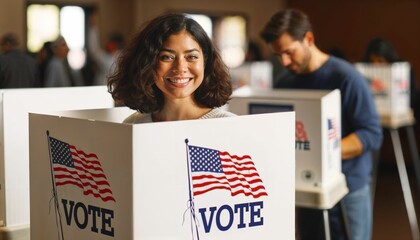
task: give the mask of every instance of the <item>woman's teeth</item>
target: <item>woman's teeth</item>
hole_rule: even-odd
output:
[[[169,79],[170,82],[175,83],[184,83],[188,82],[190,78],[183,78],[181,79]]]

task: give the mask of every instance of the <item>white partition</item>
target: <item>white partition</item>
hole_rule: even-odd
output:
[[[196,239],[217,240],[294,239],[295,233],[294,206],[294,112],[200,120],[137,124],[124,124],[119,121],[129,115],[119,108],[106,110],[107,114],[100,113],[94,117],[96,110],[85,111],[77,118],[78,112],[62,112],[56,115],[30,114],[31,239],[106,239],[177,240]],[[99,181],[87,184],[85,180],[68,179],[67,185],[63,182],[73,162],[79,170],[73,177],[85,175],[79,171],[92,171],[88,164],[80,165],[81,157],[95,161],[97,175],[91,178]],[[53,187],[56,191],[57,212],[51,194]],[[49,150],[51,149],[53,165],[49,161]]]
[[[254,89],[272,89],[272,83],[273,67],[271,62],[267,61],[257,61],[255,62],[246,62],[239,66],[234,68],[230,68],[230,74],[232,78],[232,84],[234,89],[244,86],[248,86]]]
[[[260,113],[292,111],[296,111],[295,139],[296,161],[296,171],[295,175],[296,187],[296,205],[301,206],[321,208],[330,208],[342,198],[348,191],[345,181],[344,175],[341,171],[341,100],[339,90],[328,91],[326,90],[272,90],[264,91],[247,88],[242,88],[235,91],[231,100],[228,106],[228,110],[239,115],[256,114]]]
[[[95,86],[93,87],[51,88],[17,89],[0,90],[0,97],[0,179],[0,236],[5,235],[7,240],[7,235],[12,235],[15,229],[21,230],[27,228],[30,220],[29,199],[29,127],[28,112],[38,112],[43,113],[55,110],[88,109],[91,108],[106,108],[113,107],[114,103],[111,96],[107,91],[106,86]]]
[[[389,64],[356,63],[355,66],[368,80],[370,88],[374,96],[375,104],[383,125],[388,126],[395,126],[404,125],[406,122],[411,124],[414,122],[413,115],[410,105],[410,64],[407,62],[398,62]]]

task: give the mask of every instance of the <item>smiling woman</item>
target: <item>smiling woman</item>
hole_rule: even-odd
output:
[[[204,68],[204,57],[200,46],[187,31],[184,31],[170,36],[165,42],[159,56],[156,68],[156,85],[164,94],[166,101],[170,102],[177,99],[189,98],[185,101],[189,101],[193,102],[192,95],[196,89],[200,86],[203,80]],[[203,112],[208,109],[203,108]]]
[[[206,33],[197,22],[183,14],[167,14],[156,18],[149,22],[132,40],[119,59],[116,72],[109,78],[108,89],[114,99],[119,105],[124,105],[139,112],[132,115],[124,121],[128,123],[135,123],[182,120],[222,117],[235,116],[218,108],[226,104],[230,98],[232,91],[228,70],[219,53]]]

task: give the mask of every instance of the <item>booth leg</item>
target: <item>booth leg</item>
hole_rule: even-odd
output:
[[[394,150],[399,175],[405,203],[411,230],[412,234],[413,240],[420,240],[420,236],[419,231],[416,215],[408,177],[404,159],[398,129],[390,129],[390,132]]]
[[[413,165],[416,177],[417,183],[417,185],[420,191],[420,164],[419,153],[418,153],[416,140],[413,128],[412,126],[407,126],[406,129],[409,145],[413,163]]]
[[[328,210],[326,209],[324,209],[323,212],[324,225],[325,237],[326,240],[330,240],[331,239],[330,234],[329,218],[328,214]]]
[[[372,159],[373,163],[372,165],[371,184],[371,203],[373,209],[375,198],[376,190],[378,174],[379,163],[380,155],[380,151],[378,150],[373,150],[372,153]]]

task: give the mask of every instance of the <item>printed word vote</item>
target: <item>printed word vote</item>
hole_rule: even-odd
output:
[[[239,229],[250,227],[260,226],[264,224],[264,218],[262,217],[263,201],[258,201],[260,202],[243,203],[232,206],[228,205],[223,205],[219,207],[200,208],[199,212],[201,216],[205,232],[208,233],[210,232],[213,225],[215,224],[217,228],[221,231],[227,231],[236,223],[236,228]]]
[[[111,221],[114,217],[114,212],[111,210],[90,205],[86,205],[80,202],[75,203],[75,202],[70,200],[62,199],[62,202],[65,215],[66,222],[69,227],[74,222],[78,228],[83,229],[89,226],[92,232],[99,233],[98,222],[100,222],[100,232],[101,234],[113,237],[114,235],[114,229],[111,225]]]

